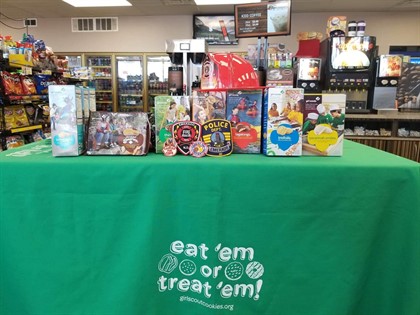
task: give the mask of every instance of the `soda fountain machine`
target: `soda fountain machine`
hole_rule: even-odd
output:
[[[402,56],[396,55],[381,55],[376,58],[376,75],[374,85],[370,93],[370,103],[374,109],[378,110],[385,109],[396,109],[396,99],[398,82],[401,75],[402,64],[403,60]]]
[[[346,95],[346,113],[359,113],[370,112],[368,105],[368,91],[374,83],[375,60],[377,53],[376,38],[372,36],[335,36],[322,41],[320,49],[325,71],[324,86],[325,93],[340,93]]]
[[[321,80],[321,58],[300,58],[297,60],[296,83],[296,88],[303,88],[305,93],[319,93],[322,91]]]
[[[183,40],[166,40],[166,50],[171,60],[172,65],[168,70],[168,86],[170,95],[191,95],[192,88],[195,78],[201,78],[201,65],[203,60],[206,55],[208,49],[207,42],[203,39],[187,39]]]

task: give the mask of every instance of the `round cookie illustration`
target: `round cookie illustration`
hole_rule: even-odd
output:
[[[176,257],[174,255],[170,254],[167,254],[163,256],[159,262],[158,267],[159,271],[170,274],[178,265],[178,261]]]
[[[225,270],[225,274],[226,278],[233,281],[238,280],[242,276],[244,269],[241,263],[237,262],[232,262],[230,263],[229,263]]]
[[[194,262],[190,260],[186,259],[179,264],[179,269],[181,273],[187,276],[193,275],[196,271],[196,266]]]
[[[250,262],[247,266],[245,271],[249,278],[253,279],[257,279],[261,277],[262,276],[264,272],[264,268],[262,264],[258,262],[254,261],[255,262]]]

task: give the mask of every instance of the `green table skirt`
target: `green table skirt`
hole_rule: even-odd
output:
[[[310,157],[278,158],[259,155],[233,155],[223,158],[166,157],[154,154],[143,157],[108,157],[104,156],[52,157],[49,143],[45,141],[0,153],[0,314],[78,315],[118,315],[260,314],[299,315],[417,315],[420,311],[420,164],[346,140],[343,157]]]

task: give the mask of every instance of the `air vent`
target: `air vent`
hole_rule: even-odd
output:
[[[72,32],[109,32],[118,31],[118,17],[96,17],[94,18],[72,18]]]
[[[37,27],[37,19],[35,18],[28,18],[24,20],[24,26],[27,27]]]

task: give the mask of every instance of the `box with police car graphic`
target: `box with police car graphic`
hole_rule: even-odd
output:
[[[262,150],[265,155],[270,156],[298,156],[302,155],[302,134],[303,114],[304,90],[299,88],[277,87],[267,88],[265,92],[263,127],[263,137]]]

